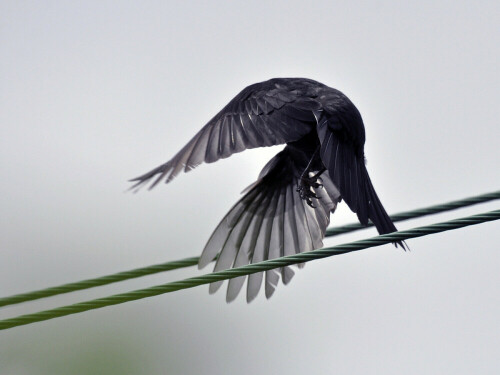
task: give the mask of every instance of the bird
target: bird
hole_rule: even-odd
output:
[[[361,224],[367,226],[370,220],[381,235],[398,231],[378,197],[368,174],[364,150],[365,130],[361,114],[348,97],[338,90],[311,79],[303,78],[274,78],[247,86],[239,93],[219,112],[171,159],[148,172],[131,180],[135,184],[130,188],[137,190],[145,184],[151,189],[161,182],[170,183],[181,171],[188,172],[203,163],[212,163],[248,149],[286,144],[264,167],[255,182],[243,191],[243,196],[229,211],[214,230],[202,252],[197,266],[201,269],[216,259],[214,272],[320,248],[331,216],[342,199],[356,215]],[[273,295],[281,276],[283,284],[288,284],[295,273],[289,266],[282,268],[248,275],[246,291],[247,303],[255,299],[264,282],[265,297],[269,299]],[[244,285],[246,276],[229,279],[226,296],[227,303],[235,300]],[[223,281],[210,283],[209,292],[214,293],[220,288]],[[393,244],[406,250],[405,243],[399,240]]]

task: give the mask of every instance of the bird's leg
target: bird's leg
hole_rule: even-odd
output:
[[[314,175],[310,177],[309,175],[312,163],[314,159],[319,151],[320,148],[319,145],[309,161],[305,169],[301,175],[299,179],[298,185],[296,190],[299,194],[301,199],[305,200],[308,205],[315,208],[312,203],[312,198],[319,199],[312,189],[313,188],[319,188],[323,186],[322,184],[318,183],[319,176],[327,169],[324,167]]]

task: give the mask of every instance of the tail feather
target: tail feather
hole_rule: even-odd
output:
[[[366,168],[362,168],[363,172],[363,177],[365,186],[366,198],[368,202],[368,217],[375,226],[380,234],[385,234],[395,232],[398,230],[384,208],[374,188]],[[404,241],[397,241],[393,243],[396,247],[401,246],[404,250],[408,250],[408,247]]]

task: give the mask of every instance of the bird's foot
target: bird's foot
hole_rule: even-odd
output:
[[[319,198],[312,189],[322,188],[324,186],[318,182],[320,173],[318,173],[310,177],[302,176],[299,180],[296,191],[298,192],[301,199],[305,200],[308,205],[313,208],[317,208],[312,204],[312,198],[319,199]]]

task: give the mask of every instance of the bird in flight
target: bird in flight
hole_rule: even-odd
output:
[[[170,160],[145,174],[131,180],[136,183],[131,188],[137,188],[152,181],[150,189],[162,181],[169,183],[182,171],[187,172],[204,162],[211,163],[247,149],[283,144],[287,146],[269,161],[253,184],[246,189],[242,198],[232,207],[213,232],[200,257],[199,269],[216,259],[215,271],[321,248],[330,215],[343,199],[362,224],[367,226],[370,219],[381,235],[397,230],[378,197],[366,169],[364,152],[365,130],[361,115],[352,102],[341,92],[314,80],[302,78],[275,78],[246,87],[218,113]],[[284,284],[288,284],[295,273],[289,266],[249,275],[247,285],[247,302],[252,301],[257,295],[264,279],[266,298],[272,297],[281,275]],[[246,276],[230,279],[225,299],[229,302],[234,300],[244,285]],[[222,281],[211,284],[209,289],[212,294],[222,286]],[[395,242],[396,246],[406,247],[403,242]]]

